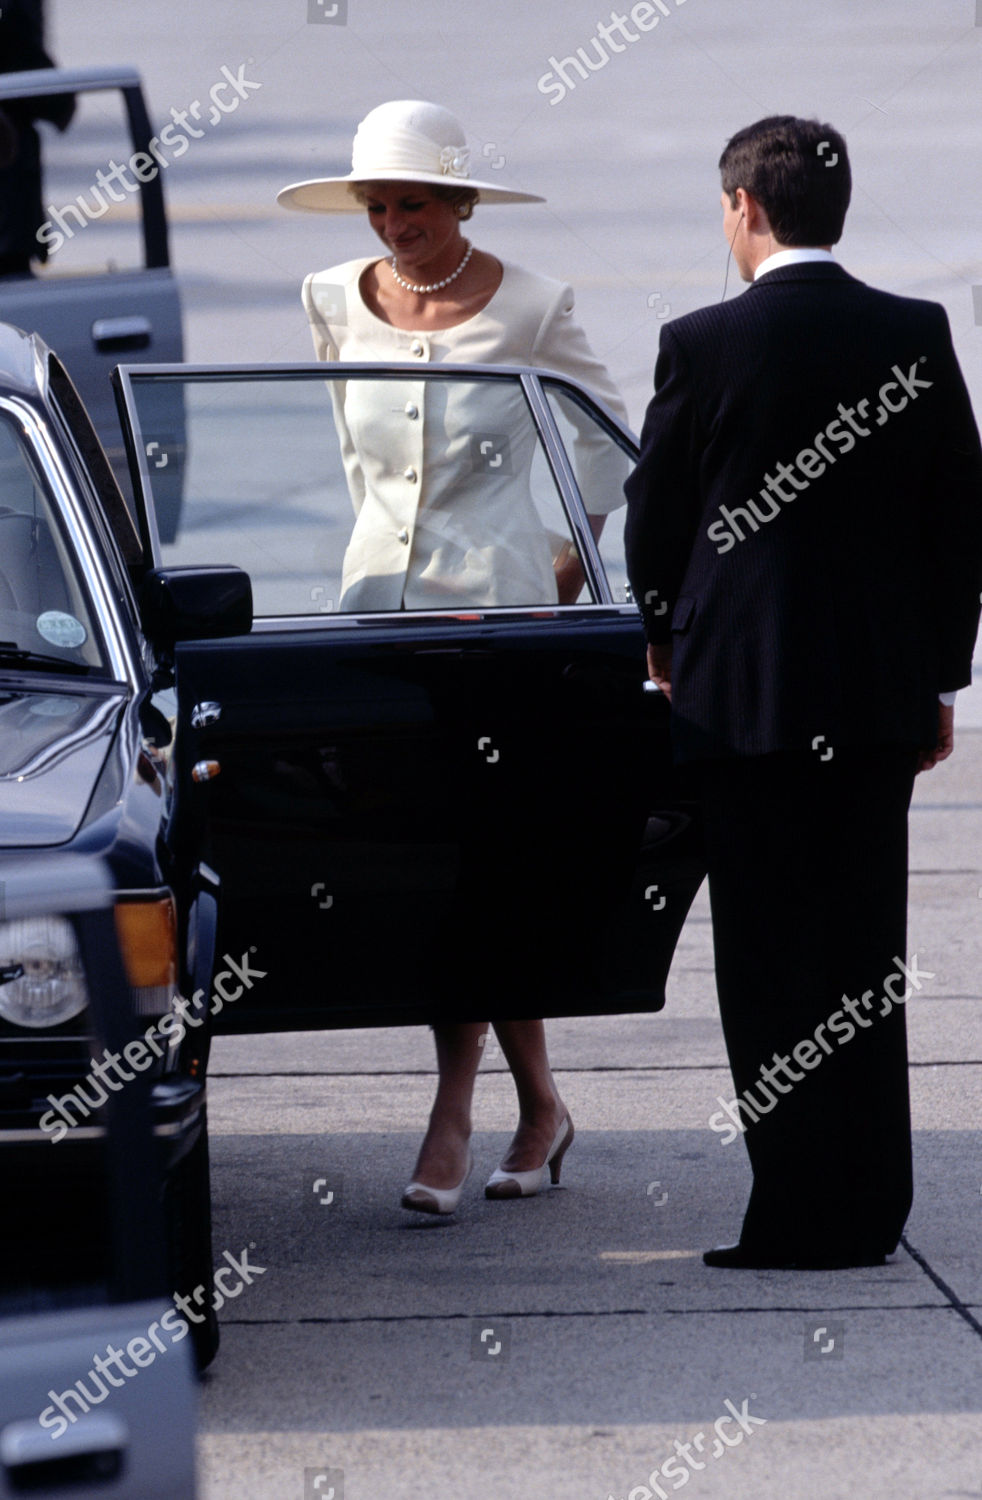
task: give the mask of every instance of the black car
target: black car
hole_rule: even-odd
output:
[[[91,1223],[90,1200],[99,1171],[103,1100],[139,1073],[152,1075],[154,1128],[166,1180],[171,1282],[176,1292],[210,1282],[211,1258],[203,1047],[193,1030],[178,1044],[151,1031],[173,1008],[175,994],[209,987],[214,969],[208,935],[214,931],[215,883],[207,869],[186,869],[179,896],[162,828],[168,799],[154,736],[164,737],[146,697],[153,668],[138,626],[127,562],[139,558],[139,545],[104,454],[64,369],[39,340],[0,325],[0,1152],[8,1207],[0,1250],[0,1289],[19,1306],[47,1263],[44,1245],[59,1242],[60,1205],[69,1194],[79,1201],[79,1223]],[[5,916],[7,867],[17,870],[24,855],[59,857],[67,850],[107,861],[115,889],[115,916],[136,1011],[150,1034],[145,1053],[111,1065],[92,1047],[88,987],[69,923],[55,914]],[[202,1359],[214,1351],[218,1323],[211,1309],[198,1335]]]
[[[677,936],[704,871],[699,833],[670,762],[667,702],[645,682],[641,619],[627,595],[620,540],[619,488],[635,450],[632,437],[573,383],[541,371],[453,366],[122,367],[114,376],[137,496],[138,534],[60,361],[36,338],[0,331],[0,756],[0,836],[9,850],[69,848],[106,858],[116,881],[118,927],[145,1034],[158,1135],[166,1158],[175,1287],[201,1283],[209,1253],[204,1083],[210,1034],[659,1009]],[[474,513],[475,549],[497,544],[480,518],[524,506],[516,547],[545,546],[566,560],[565,604],[550,589],[492,607],[466,581],[411,608],[371,609],[350,585],[353,508],[359,501],[347,415],[382,404],[406,414],[425,412],[449,494]],[[0,929],[0,1147],[31,1161],[35,1182],[81,1153],[100,1109],[70,1125],[50,1097],[71,1094],[89,1066],[86,1002],[53,935],[31,956],[23,938]],[[173,537],[160,540],[156,487],[176,399],[186,415],[185,496]],[[371,452],[371,422],[359,427],[362,460],[409,482],[400,454]],[[206,1355],[216,1336],[213,1321],[197,1335]],[[607,515],[598,545],[589,516]]]

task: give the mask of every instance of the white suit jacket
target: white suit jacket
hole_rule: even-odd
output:
[[[555,603],[554,554],[565,537],[548,532],[533,501],[530,473],[537,443],[524,398],[513,385],[358,381],[333,386],[336,419],[356,521],[344,560],[341,608],[356,611]],[[450,329],[417,332],[398,329],[378,318],[363,301],[358,281],[374,257],[351,261],[308,276],[301,291],[319,360],[542,365],[579,380],[623,418],[624,409],[618,393],[574,317],[572,288],[505,262],[501,286],[481,312]],[[577,470],[591,514],[602,514],[622,504],[627,463],[587,421],[577,424]]]

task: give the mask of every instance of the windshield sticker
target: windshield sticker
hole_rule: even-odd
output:
[[[55,646],[74,648],[82,645],[87,638],[87,632],[82,623],[72,615],[65,612],[52,610],[44,612],[37,618],[36,625],[37,630],[44,640]]]

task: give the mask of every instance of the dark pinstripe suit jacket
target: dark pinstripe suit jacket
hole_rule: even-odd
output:
[[[664,326],[637,468],[627,483],[626,551],[629,575],[651,642],[673,642],[673,731],[678,759],[805,749],[821,734],[828,744],[932,744],[937,731],[937,693],[968,684],[982,588],[982,461],[978,433],[942,306],[870,289],[834,264],[818,261],[771,271],[729,303],[697,311]]]

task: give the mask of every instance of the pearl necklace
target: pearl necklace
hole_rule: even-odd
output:
[[[465,240],[466,251],[456,270],[448,277],[436,283],[427,285],[411,283],[403,278],[397,271],[397,258],[394,254],[389,263],[392,274],[396,282],[405,289],[417,294],[429,294],[442,289],[450,284],[460,276],[468,264],[473,253],[473,245]]]

